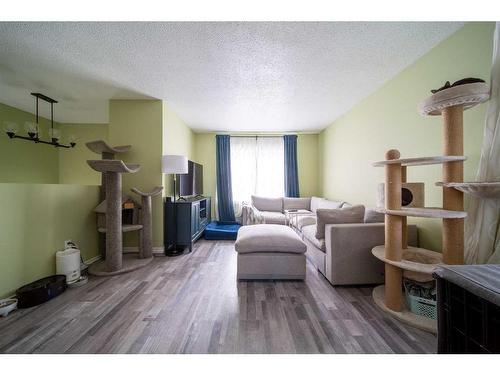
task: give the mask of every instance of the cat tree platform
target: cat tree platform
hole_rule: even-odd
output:
[[[442,115],[443,109],[451,107],[459,107],[463,110],[469,109],[476,105],[484,102],[488,100],[490,96],[490,88],[485,82],[477,82],[475,83],[470,83],[447,88],[447,89],[437,92],[420,103],[418,110],[421,115],[430,116]]]
[[[440,164],[459,161],[463,161],[467,160],[467,156],[432,156],[428,157],[423,157],[409,158],[395,159],[378,161],[371,164],[376,167],[380,167],[388,165],[397,164],[403,166],[420,166],[427,165]]]
[[[147,258],[138,258],[137,254],[122,254],[122,267],[115,271],[108,271],[106,266],[106,262],[102,260],[92,264],[89,268],[89,273],[96,276],[111,276],[131,272],[143,267],[149,264],[153,259],[153,257]]]
[[[437,333],[437,321],[426,317],[414,314],[408,310],[408,309],[405,303],[400,311],[396,311],[392,310],[386,306],[385,301],[385,285],[381,285],[374,288],[372,294],[375,303],[380,309],[396,319],[411,326],[421,329],[425,331],[433,333]]]
[[[122,225],[122,231],[123,233],[127,232],[138,231],[142,229],[143,227],[144,226],[139,224],[135,225],[129,225],[126,224]],[[106,227],[98,227],[98,232],[101,233],[106,233]]]
[[[105,141],[101,140],[96,140],[98,141],[87,142],[86,145],[90,150],[96,153],[101,155],[105,154],[114,155],[118,153],[122,153],[130,151],[130,150],[132,146],[130,145],[116,146],[109,146]]]
[[[383,245],[372,248],[372,254],[379,259],[384,262],[405,270],[431,275],[436,267],[443,264],[442,261],[442,254],[422,248],[408,246],[408,248],[402,250],[402,259],[398,261],[387,259],[385,256],[385,246]]]
[[[126,164],[121,160],[87,160],[87,162],[91,168],[99,172],[104,173],[108,172],[121,173],[133,173],[137,172],[140,168],[140,164]]]
[[[399,216],[421,217],[428,218],[458,219],[464,218],[467,216],[467,212],[461,211],[446,210],[439,208],[418,207],[402,208],[404,207],[397,209],[392,209],[376,208],[375,210],[380,213]]]
[[[444,187],[453,188],[464,193],[474,196],[478,198],[487,199],[496,199],[500,198],[500,182],[464,182],[460,183],[456,182],[451,182],[445,183],[441,182],[437,182],[435,186],[440,186]]]

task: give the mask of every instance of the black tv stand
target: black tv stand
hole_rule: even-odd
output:
[[[202,197],[191,200],[164,201],[164,239],[165,253],[168,257],[182,254],[185,247],[189,247],[191,253],[193,243],[201,237],[205,228],[211,221],[211,197]]]

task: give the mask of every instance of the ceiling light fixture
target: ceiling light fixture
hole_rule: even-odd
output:
[[[25,129],[28,135],[28,136],[17,135],[17,134],[19,128],[15,122],[7,121],[5,123],[5,131],[11,140],[12,139],[16,138],[44,144],[52,145],[58,148],[60,147],[65,148],[74,148],[76,144],[76,139],[74,136],[70,136],[69,145],[66,145],[59,143],[61,136],[60,130],[54,127],[54,117],[53,115],[54,111],[53,106],[57,101],[47,96],[40,93],[32,93],[30,94],[36,97],[36,122],[25,122]],[[49,130],[50,141],[45,141],[40,139],[39,112],[39,99],[44,101],[50,103],[51,113],[51,127]]]

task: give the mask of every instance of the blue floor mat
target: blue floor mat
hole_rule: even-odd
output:
[[[238,230],[242,226],[237,223],[233,223],[213,221],[205,228],[204,234],[204,238],[208,240],[232,240],[236,239]]]

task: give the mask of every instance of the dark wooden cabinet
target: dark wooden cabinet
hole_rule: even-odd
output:
[[[173,201],[165,201],[164,206],[164,245],[167,250],[171,245],[188,247],[191,252],[193,243],[202,235],[205,228],[211,221],[211,197],[204,197],[191,200],[171,202]]]

